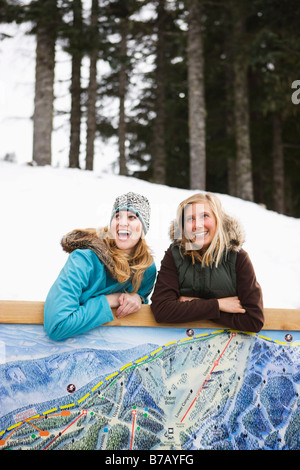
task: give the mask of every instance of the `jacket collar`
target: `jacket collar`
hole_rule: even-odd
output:
[[[77,249],[89,249],[93,251],[97,256],[101,262],[105,265],[109,272],[113,277],[116,277],[113,259],[103,240],[104,230],[103,228],[96,229],[94,228],[89,228],[85,229],[76,229],[68,233],[62,238],[61,243],[63,250],[69,253]]]

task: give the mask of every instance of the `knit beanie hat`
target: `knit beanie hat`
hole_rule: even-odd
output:
[[[128,193],[117,197],[113,206],[112,214],[111,215],[111,220],[117,211],[124,210],[128,210],[138,215],[142,223],[144,229],[145,235],[149,229],[150,217],[150,206],[149,202],[147,198],[137,193],[130,192]]]

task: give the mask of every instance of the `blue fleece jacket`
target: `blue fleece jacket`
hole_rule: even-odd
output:
[[[66,263],[50,290],[45,302],[44,313],[44,328],[50,338],[59,341],[78,334],[83,333],[102,324],[113,320],[113,314],[107,300],[106,295],[119,292],[132,292],[132,284],[130,280],[121,284],[110,276],[105,266],[91,249],[77,249],[70,254]],[[148,303],[148,297],[152,290],[156,276],[156,268],[154,262],[145,272],[138,292],[144,303]]]

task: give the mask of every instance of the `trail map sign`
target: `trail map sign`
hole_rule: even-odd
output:
[[[105,326],[63,342],[54,342],[45,335],[42,325],[0,324],[0,449],[23,450],[186,450],[213,450],[300,449],[300,331],[262,331],[259,335],[217,328],[172,328]]]

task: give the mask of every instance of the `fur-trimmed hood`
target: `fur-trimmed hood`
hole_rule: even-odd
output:
[[[235,218],[226,214],[223,222],[224,226],[224,230],[228,235],[227,250],[239,251],[242,247],[245,240],[245,235],[241,223]],[[170,226],[169,234],[172,241],[176,244],[180,244],[181,238],[177,235],[181,233],[180,231],[177,220],[173,220]]]
[[[63,250],[69,253],[77,249],[89,249],[93,251],[97,256],[101,262],[105,265],[107,269],[113,278],[116,278],[114,264],[113,259],[103,240],[104,232],[103,228],[94,229],[96,228],[88,228],[86,229],[76,229],[68,233],[62,238],[61,243]]]

